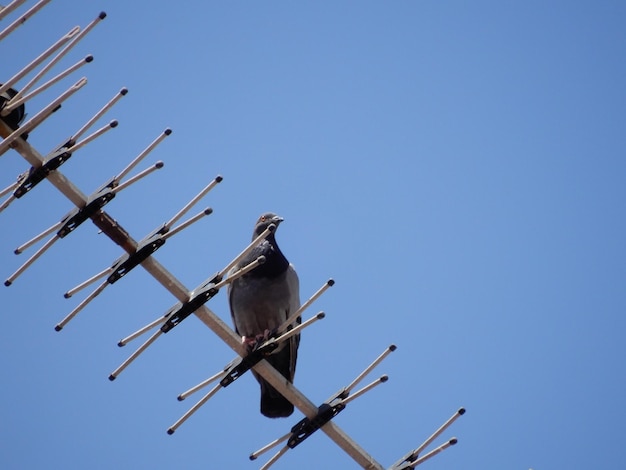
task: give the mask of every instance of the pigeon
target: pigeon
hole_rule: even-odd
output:
[[[275,237],[276,229],[257,247],[234,267],[233,271],[244,267],[262,255],[266,258],[265,262],[231,283],[228,288],[228,296],[232,319],[237,333],[248,350],[252,351],[275,333],[277,328],[283,323],[300,307],[299,290],[299,281],[296,271],[283,254],[277,244]],[[294,405],[256,373],[252,371],[260,386],[261,393],[260,410],[263,415],[270,418],[287,417],[293,413]],[[295,373],[297,354],[300,338],[298,334],[281,343],[273,353],[267,356],[266,360],[282,374],[289,382],[293,383]],[[260,216],[256,223],[252,237],[253,240],[273,223],[277,228],[284,219],[273,213],[269,212]],[[300,323],[302,318],[298,317],[296,321]]]

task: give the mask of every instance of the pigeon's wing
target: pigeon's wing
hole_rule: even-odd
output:
[[[237,319],[237,315],[233,307],[234,302],[232,297],[237,295],[237,286],[233,285],[236,281],[228,284],[227,289],[227,294],[232,323],[237,334],[241,336],[243,334],[239,330]],[[237,268],[236,267],[230,270],[227,276],[230,276]]]
[[[286,274],[287,289],[289,293],[289,310],[287,314],[288,316],[294,313],[300,308],[299,287],[299,279],[295,270],[292,264],[290,264]],[[300,335],[298,334],[291,338],[289,344],[290,356],[289,379],[292,383],[294,378],[297,358],[297,352],[300,340]],[[297,324],[301,323],[301,317],[298,317]]]
[[[290,416],[294,410],[294,405],[290,402],[273,387],[253,371],[253,373],[261,385],[261,413],[269,418],[285,417]],[[298,334],[287,340],[287,344],[280,348],[274,353],[265,358],[266,360],[284,376],[289,382],[293,382],[295,373],[300,335]],[[299,282],[297,274],[292,265],[289,265],[284,278],[284,284],[286,295],[287,307],[284,311],[284,318],[280,321],[283,322],[300,307],[299,290]],[[298,318],[295,323],[300,323],[302,318]]]

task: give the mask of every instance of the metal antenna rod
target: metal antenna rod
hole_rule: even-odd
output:
[[[451,446],[457,444],[457,438],[452,438],[447,442],[434,449],[423,456],[417,459],[409,465],[409,468],[414,468],[416,467],[425,461],[431,458],[437,454]]]
[[[284,333],[280,336],[274,339],[268,341],[274,341],[279,343],[284,341],[297,334],[303,329],[309,326],[313,323],[326,317],[324,312],[319,312],[314,316]]]
[[[92,284],[103,277],[108,275],[113,271],[113,267],[109,267],[73,288],[69,290],[64,294],[64,298],[68,299],[73,295],[86,287]]]
[[[251,460],[255,460],[261,455],[271,449],[275,447],[282,442],[286,440],[291,436],[291,432],[288,433],[281,437],[271,442],[260,449],[250,454],[249,459]]]
[[[59,228],[60,228],[64,221],[60,221],[46,230],[25,243],[20,246],[13,251],[16,255],[20,254],[25,250]]]
[[[187,204],[173,217],[164,225],[168,229],[185,214],[189,211],[189,209],[193,206],[212,189],[219,183],[224,179],[219,175],[213,180],[201,191]]]
[[[398,348],[392,344],[361,373],[346,389],[349,392],[367,375],[388,355],[392,352]]]
[[[116,379],[119,374],[155,341],[163,332],[159,329],[144,343],[127,359],[114,371],[110,375],[108,379],[112,381]]]
[[[2,197],[15,189],[21,183],[17,182],[12,184],[6,188],[0,191],[0,197]],[[2,210],[1,208],[0,211]]]
[[[276,224],[271,224],[258,236],[238,255],[218,274],[221,278],[225,275],[256,247],[272,233],[276,230]]]
[[[428,445],[442,433],[458,418],[465,413],[465,408],[461,408],[439,428],[422,444],[413,452],[415,455],[419,455]]]
[[[108,283],[109,282],[105,281],[99,286],[76,307],[61,321],[55,326],[55,330],[59,331],[71,320],[90,302],[97,296],[107,287]]]
[[[167,128],[145,149],[125,168],[115,177],[115,181],[119,181],[123,179],[137,164],[151,152],[163,139],[171,134],[171,129]]]
[[[261,264],[265,262],[265,257],[262,255],[255,259],[254,261],[232,273],[229,277],[218,282],[214,286],[215,289],[219,289],[232,282],[242,276],[246,274],[257,267]]]
[[[57,63],[81,40],[94,28],[97,23],[106,17],[106,12],[101,12],[97,18],[88,25],[77,35],[47,64],[23,87],[18,92],[14,99],[18,98],[32,87],[36,83]]]
[[[25,13],[22,15],[4,30],[0,34],[0,41],[2,40],[17,28],[23,24],[27,20],[36,13],[48,3],[51,1],[49,0],[41,0]],[[9,5],[7,8],[11,7],[14,3],[20,4],[24,2],[20,0],[21,1],[16,1]]]
[[[141,179],[153,172],[157,170],[162,168],[165,164],[161,161],[157,161],[155,164],[132,177],[123,183],[120,184],[112,189],[112,192],[117,193],[121,191]]]
[[[26,123],[6,137],[0,144],[0,155],[4,154],[15,140],[26,132],[30,131],[40,124],[58,108],[60,104],[81,88],[87,83],[87,79],[83,77],[37,114]]]
[[[266,470],[270,468],[280,457],[286,453],[289,448],[288,446],[285,446],[279,450],[269,461],[260,468],[260,470]]]
[[[303,311],[307,308],[318,298],[330,287],[334,285],[335,281],[333,279],[329,279],[324,285],[305,302],[291,315],[287,319],[287,320],[280,325],[277,330],[278,334],[282,333],[300,316]]]
[[[459,417],[465,413],[465,408],[461,408],[439,428],[417,448],[404,455],[402,458],[391,466],[389,470],[405,470],[416,466],[440,452],[451,445],[456,444],[457,439],[454,438],[420,458],[419,455],[426,447],[444,431]]]
[[[58,40],[51,46],[25,67],[0,87],[0,94],[4,93],[16,83],[51,55],[64,44],[74,37],[80,30],[80,26],[76,26]]]
[[[6,116],[15,109],[30,99],[34,97],[71,74],[86,64],[93,61],[93,56],[87,54],[87,56],[65,70],[28,94],[18,97],[19,93],[10,100],[1,111],[2,116]]]
[[[222,377],[225,371],[220,371],[207,379],[186,391],[182,393],[177,397],[178,401],[182,401],[194,393],[220,378]]]
[[[4,211],[16,198],[12,195],[11,195],[1,204],[0,205],[0,212]],[[10,187],[3,190],[1,195],[0,196],[0,197],[6,193],[5,191],[9,190],[9,191],[19,186],[19,182]]]
[[[88,144],[108,131],[118,126],[118,120],[112,120],[107,124],[94,132],[80,141],[71,146],[70,149],[72,153],[78,150]]]
[[[179,427],[193,414],[222,388],[221,384],[218,384],[205,395],[178,420],[174,424],[168,428],[167,433],[170,435],[174,433],[178,427]]]
[[[84,125],[72,136],[70,140],[76,141],[101,117],[118,101],[129,92],[126,88],[122,88],[117,94]]]
[[[10,286],[16,278],[20,275],[37,259],[59,239],[58,235],[56,235],[49,240],[33,255],[14,273],[5,281],[5,286]]]
[[[14,0],[14,1],[7,5],[7,6],[0,8],[0,20],[1,20],[26,1],[24,0]]]
[[[341,403],[345,405],[367,392],[376,386],[387,381],[389,377],[386,375],[381,376],[381,377],[364,387],[353,394],[346,398],[341,400]]]
[[[119,347],[123,347],[131,341],[142,335],[148,331],[159,325],[163,324],[167,319],[168,317],[162,316],[128,336],[119,341],[118,344]]]
[[[163,239],[167,240],[173,236],[191,225],[199,220],[205,216],[210,215],[213,211],[213,209],[209,207],[179,225],[175,227],[165,234],[163,235]]]

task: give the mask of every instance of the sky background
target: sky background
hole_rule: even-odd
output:
[[[255,219],[268,209],[285,217],[276,239],[299,273],[303,301],[332,277],[337,282],[304,316],[323,310],[328,316],[303,333],[295,385],[317,404],[348,383],[392,342],[399,347],[368,379],[387,373],[390,380],[349,405],[334,421],[386,468],[417,446],[461,406],[468,410],[436,443],[457,435],[459,443],[423,465],[430,469],[622,469],[626,463],[626,345],[626,214],[626,60],[626,3],[618,1],[204,2],[54,0],[0,44],[0,81],[7,80],[74,25],[86,26],[103,9],[109,16],[66,57],[66,67],[91,52],[94,62],[26,106],[30,117],[84,74],[90,82],[28,139],[44,155],[74,132],[124,85],[131,91],[94,128],[116,118],[120,126],[75,154],[61,170],[87,195],[117,173],[168,126],[174,131],[137,169],[163,159],[166,167],[123,192],[105,208],[137,241],[167,220],[219,173],[225,180],[188,214],[212,206],[215,213],[168,241],[155,257],[190,289],[221,269],[248,244]],[[106,378],[139,344],[118,348],[117,341],[165,312],[176,300],[140,267],[106,290],[58,334],[53,328],[91,289],[64,300],[62,293],[110,265],[122,252],[89,222],[53,247],[9,288],[1,287],[0,467],[9,469],[210,468],[259,468],[271,453],[251,464],[248,454],[285,433],[303,416],[271,421],[258,413],[258,386],[249,374],[219,393],[170,437],[165,432],[201,395],[179,403],[175,396],[216,372],[233,358],[233,352],[194,316],[160,339],[113,383]],[[0,266],[5,280],[34,250],[16,258],[13,249],[61,219],[73,206],[46,181],[0,215]],[[280,460],[275,469],[357,468],[353,461],[320,431]],[[13,150],[0,157],[0,189],[7,186],[28,166]],[[207,305],[230,325],[225,291]],[[2,29],[18,16],[16,12],[0,23]]]

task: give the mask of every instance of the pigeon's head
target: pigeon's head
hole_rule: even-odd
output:
[[[261,234],[265,229],[273,223],[277,228],[284,219],[282,217],[270,212],[268,212],[261,215],[258,219],[255,226],[253,237],[254,238]]]

